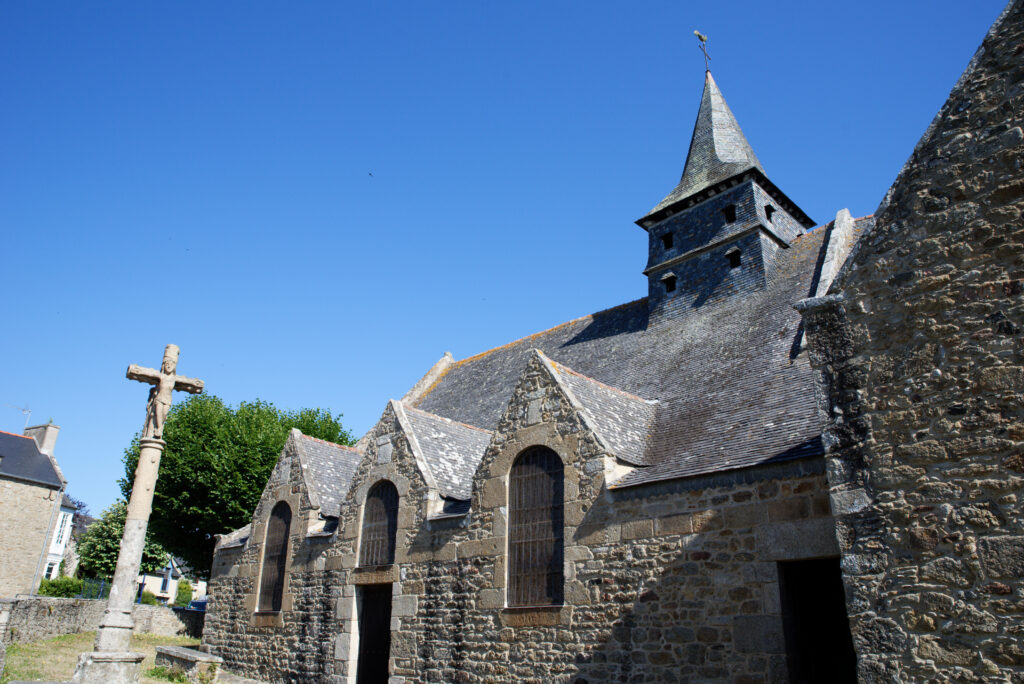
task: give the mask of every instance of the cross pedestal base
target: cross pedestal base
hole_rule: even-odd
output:
[[[85,653],[80,656],[73,678],[73,684],[134,684],[139,682],[141,667],[145,654],[141,653],[108,651]]]

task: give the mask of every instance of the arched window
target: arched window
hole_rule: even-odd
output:
[[[562,605],[564,584],[563,572],[564,530],[564,471],[562,461],[554,451],[545,447],[532,447],[518,456],[510,470],[509,497],[509,592],[508,602],[510,606]]]
[[[368,493],[364,507],[360,553],[360,566],[388,565],[394,562],[397,525],[398,502],[399,496],[396,488],[390,481],[382,480],[374,485]]]
[[[285,581],[285,568],[287,557],[291,517],[292,513],[288,504],[282,501],[277,503],[272,510],[268,523],[265,541],[259,599],[259,611],[280,611]]]

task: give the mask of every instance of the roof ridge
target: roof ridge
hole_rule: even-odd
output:
[[[454,420],[429,412],[423,410],[413,406],[404,405],[405,410],[409,410],[439,419],[448,423],[457,425],[489,434],[493,434],[493,431],[466,423]]]
[[[611,391],[621,394],[629,398],[650,404],[657,400],[649,400],[616,387],[607,384],[572,369],[567,366],[547,357],[553,366],[560,371],[564,370],[571,374],[589,381]]]
[[[9,431],[0,430],[0,434],[4,434],[30,440],[35,441],[34,438],[26,435],[8,432]]]
[[[604,314],[636,304],[647,299],[647,297],[642,297],[637,299],[594,312],[562,323],[532,334],[484,351],[450,364],[417,399],[417,405],[425,400],[447,375],[449,371],[462,365],[489,355],[496,352],[516,345],[538,337],[574,323],[593,318],[599,315]]]
[[[353,451],[358,451],[353,447],[349,446],[340,444],[319,438],[315,437],[309,435],[301,434],[302,437],[306,439],[323,443],[329,445],[337,447],[343,449]]]

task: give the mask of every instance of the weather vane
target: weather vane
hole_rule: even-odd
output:
[[[703,54],[704,55],[706,71],[710,71],[709,64],[710,57],[707,50],[707,43],[708,37],[697,30],[694,30],[694,34],[700,42],[699,47]]]

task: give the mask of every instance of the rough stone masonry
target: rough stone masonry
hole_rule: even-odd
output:
[[[1024,676],[1024,515],[1020,506],[1024,490],[1024,228],[1024,5],[1013,1],[990,32],[880,207],[874,229],[863,237],[827,296],[803,302],[813,364],[822,371],[822,411],[832,445],[826,459],[861,681],[1021,681]]]

